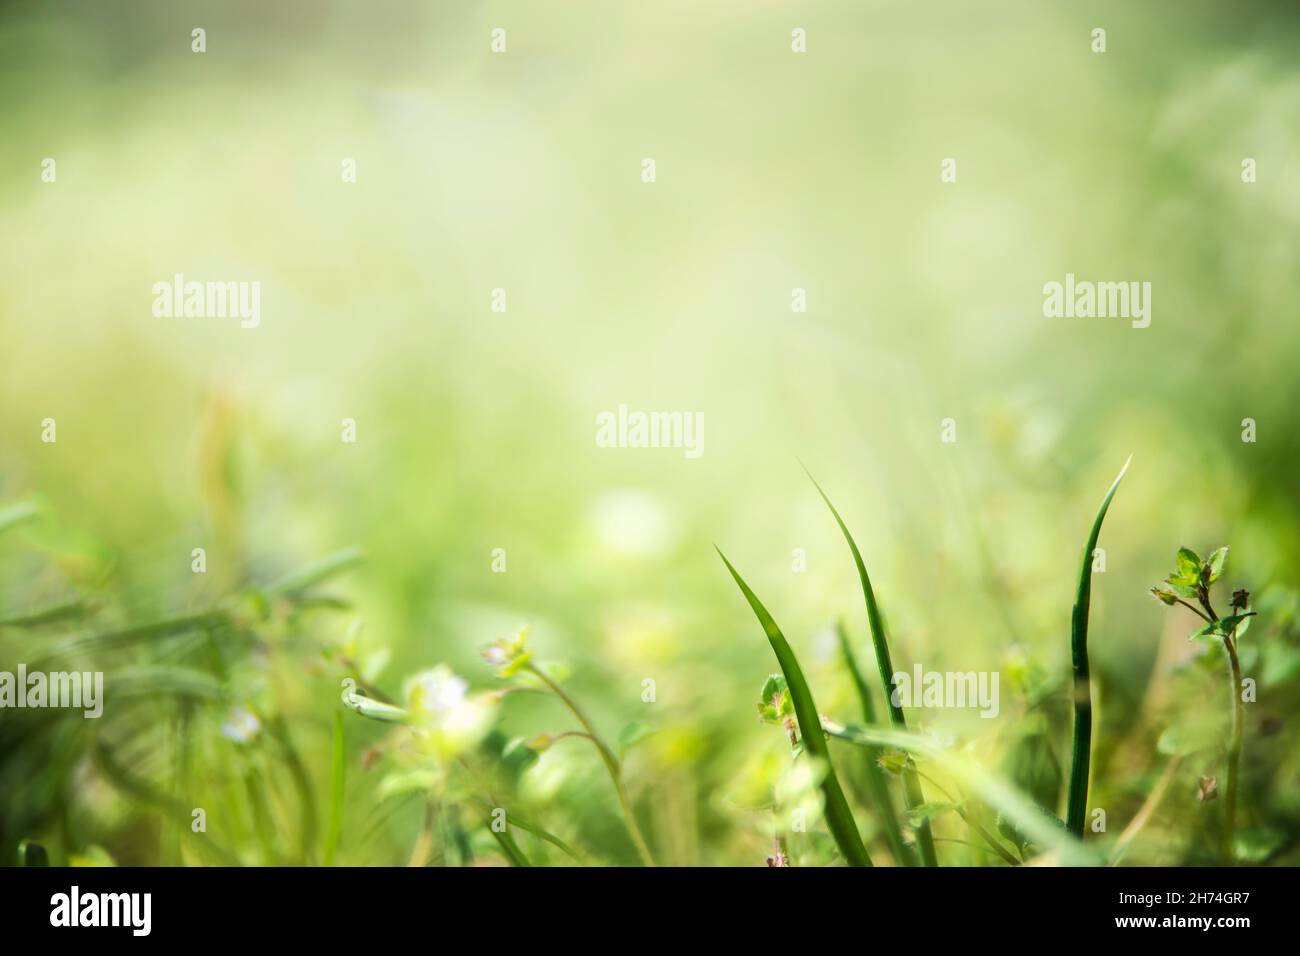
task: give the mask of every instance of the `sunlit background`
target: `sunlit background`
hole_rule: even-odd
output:
[[[1185,638],[1200,622],[1149,597],[1179,548],[1232,547],[1226,583],[1252,590],[1259,615],[1241,647],[1259,698],[1247,707],[1236,854],[1245,863],[1294,863],[1300,854],[1297,428],[1300,187],[1300,22],[1291,3],[998,3],[501,2],[4,4],[0,12],[0,505],[14,520],[0,538],[0,668],[104,670],[105,714],[0,710],[0,850],[9,864],[30,839],[58,863],[505,863],[483,814],[501,804],[591,864],[635,864],[639,859],[599,752],[583,739],[535,740],[579,727],[559,699],[524,689],[490,700],[492,727],[461,754],[412,754],[385,726],[342,707],[345,676],[401,703],[408,678],[444,663],[477,695],[506,687],[480,652],[527,623],[529,645],[620,753],[626,792],[658,863],[763,866],[792,798],[789,739],[754,710],[775,658],[712,547],[720,544],[777,618],[803,661],[822,712],[847,721],[860,709],[831,628],[842,617],[880,700],[861,594],[849,552],[800,463],[821,481],[855,532],[887,618],[897,667],[1002,673],[1000,716],[917,707],[908,720],[1026,787],[1069,767],[1069,619],[1081,549],[1098,501],[1129,454],[1134,460],[1101,534],[1106,568],[1093,581],[1094,807],[1106,807],[1112,844],[1175,757],[1182,764],[1125,863],[1215,863],[1219,803],[1197,799],[1200,778],[1222,774],[1230,699],[1220,650]],[[1043,285],[1066,277],[1152,283],[1152,323],[1043,317]],[[596,415],[618,408],[704,413],[704,453],[597,447]],[[186,279],[261,282],[261,320],[155,317],[153,283]],[[832,748],[873,859],[894,862],[863,796],[862,753]],[[993,863],[951,813],[934,821],[944,863]],[[836,858],[814,804],[809,831],[788,841],[792,863],[822,865]],[[343,551],[338,572],[297,591],[273,583]],[[573,862],[558,845],[521,832],[517,847],[536,862]]]

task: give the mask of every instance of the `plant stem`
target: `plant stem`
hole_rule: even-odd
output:
[[[1120,835],[1113,850],[1109,865],[1114,866],[1118,865],[1129,845],[1147,823],[1162,800],[1182,760],[1182,755],[1175,755],[1170,759],[1156,785],[1133,819]]]
[[[972,817],[961,803],[955,800],[949,792],[930,776],[918,770],[918,775],[927,781],[950,803],[954,804],[954,809],[971,830],[979,835],[988,845],[994,851],[1012,866],[1019,866],[1022,862],[1011,854],[1000,841],[993,837],[976,819]]]
[[[622,782],[620,761],[609,746],[600,738],[591,722],[577,703],[563,690],[561,686],[533,664],[528,664],[526,669],[540,679],[566,706],[583,727],[600,755],[614,786],[621,809],[626,820],[631,838],[645,866],[654,867],[655,863],[639,826]]]
[[[1229,659],[1230,689],[1233,703],[1230,744],[1227,767],[1224,810],[1220,842],[1221,853],[1227,865],[1233,865],[1235,861],[1233,838],[1235,826],[1237,795],[1237,781],[1242,743],[1244,716],[1244,706],[1241,697],[1241,669],[1235,641],[1236,626],[1222,640]],[[1198,585],[1198,600],[1213,623],[1220,619],[1209,601],[1208,587],[1204,582]]]
[[[1244,706],[1241,696],[1241,669],[1236,647],[1234,630],[1224,641],[1230,664],[1230,677],[1232,684],[1233,708],[1231,745],[1229,750],[1221,848],[1224,858],[1230,865],[1235,862],[1233,843],[1237,800],[1238,772],[1242,742],[1244,715]]]

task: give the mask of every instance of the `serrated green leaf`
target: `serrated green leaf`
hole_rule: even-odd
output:
[[[1211,637],[1224,638],[1236,631],[1239,637],[1248,625],[1248,619],[1258,613],[1251,611],[1242,614],[1231,615],[1209,623],[1199,629],[1189,636],[1189,640]],[[1243,627],[1243,621],[1247,623]]]

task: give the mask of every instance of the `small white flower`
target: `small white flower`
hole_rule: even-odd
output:
[[[246,743],[252,740],[261,730],[261,723],[254,714],[243,708],[236,708],[231,713],[226,721],[222,724],[221,731],[226,738],[238,743]]]

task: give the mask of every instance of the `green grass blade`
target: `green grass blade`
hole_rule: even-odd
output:
[[[915,864],[914,854],[903,839],[893,801],[886,783],[885,772],[877,763],[881,749],[868,746],[866,757],[868,765],[866,779],[868,792],[881,818],[890,848],[899,865],[911,866]],[[843,623],[836,621],[836,630],[843,658],[850,674],[861,704],[864,722],[868,727],[876,724],[875,711],[870,692],[859,667]]]
[[[1092,716],[1089,665],[1087,651],[1087,635],[1090,600],[1093,553],[1097,545],[1102,524],[1115,493],[1131,462],[1131,455],[1110,487],[1099,508],[1083,551],[1080,578],[1071,620],[1071,647],[1075,716],[1068,795],[1067,830],[1081,839],[1084,831],[1089,782]]]
[[[341,837],[343,808],[346,780],[346,748],[345,731],[342,711],[337,709],[333,712],[333,732],[332,736],[330,786],[330,803],[325,844],[323,852],[324,867],[332,866]]]
[[[489,830],[493,835],[506,858],[512,866],[524,868],[531,867],[531,863],[515,842],[512,836],[506,831],[498,832],[491,824],[489,819]]]
[[[916,757],[925,758],[1012,823],[1036,845],[1056,855],[1058,863],[1075,865],[1098,865],[1101,859],[1064,829],[1057,818],[1044,810],[1012,784],[983,768],[976,760],[939,746],[926,737],[912,732],[880,728],[837,724],[826,720],[823,728],[833,737],[858,746],[888,747],[905,751]]]
[[[806,751],[826,764],[826,773],[820,784],[825,804],[824,811],[829,829],[846,861],[853,866],[872,866],[871,862],[835,773],[813,696],[794,653],[774,620],[719,548],[718,553],[758,619],[779,662],[791,694],[803,743]]]
[[[267,597],[291,596],[299,593],[363,562],[365,555],[357,548],[347,548],[326,556],[265,586],[262,590]]]
[[[895,703],[891,691],[894,672],[886,634],[874,593],[861,553],[840,514],[819,484],[805,468],[806,473],[832,514],[849,547],[857,569],[864,596],[869,624],[883,692],[889,709],[891,721],[899,729],[907,729],[906,719],[901,706]],[[930,824],[926,819],[917,829],[917,842],[923,863],[927,866],[937,866],[937,860]],[[925,802],[918,777],[913,769],[909,768],[904,773],[904,791],[909,810],[915,810]]]

